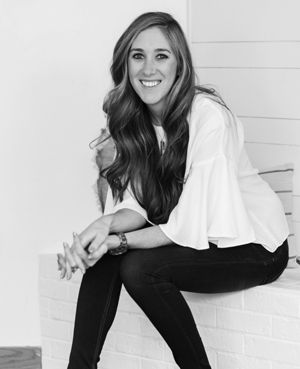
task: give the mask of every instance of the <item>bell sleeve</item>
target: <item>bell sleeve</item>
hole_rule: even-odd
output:
[[[188,148],[186,178],[181,195],[177,204],[170,215],[167,223],[159,225],[162,231],[176,244],[197,249],[204,249],[209,248],[209,240],[217,240],[219,247],[235,246],[234,239],[248,243],[255,239],[254,231],[248,217],[239,186],[237,174],[237,165],[239,153],[241,146],[241,130],[236,121],[229,121],[228,115],[213,105],[208,105],[190,123],[190,139],[191,143]]]
[[[114,213],[122,209],[129,209],[134,211],[140,214],[145,220],[151,224],[154,224],[148,220],[147,213],[145,209],[141,206],[135,198],[132,192],[130,185],[128,185],[128,187],[125,191],[123,196],[123,200],[115,204],[113,199],[112,192],[110,186],[108,189],[105,208],[104,211],[104,215]]]

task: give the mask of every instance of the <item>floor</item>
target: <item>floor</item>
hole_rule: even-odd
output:
[[[37,347],[0,347],[0,369],[42,369],[41,360],[41,348]]]

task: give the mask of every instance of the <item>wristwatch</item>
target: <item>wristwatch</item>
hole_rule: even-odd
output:
[[[111,255],[115,255],[114,256],[123,254],[123,253],[127,252],[128,248],[127,239],[124,233],[122,232],[116,233],[120,240],[120,244],[117,248],[111,249],[107,252]]]

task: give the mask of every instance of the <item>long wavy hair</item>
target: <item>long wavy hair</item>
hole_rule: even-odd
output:
[[[111,70],[114,87],[108,94],[104,100],[103,109],[107,115],[109,132],[115,144],[116,155],[112,164],[100,173],[106,177],[111,188],[115,201],[122,201],[126,189],[130,186],[132,193],[140,205],[147,211],[148,219],[155,224],[167,223],[170,213],[177,204],[183,188],[187,150],[189,138],[189,130],[187,118],[190,111],[193,99],[196,93],[203,93],[216,96],[215,90],[195,85],[195,76],[190,51],[184,34],[179,24],[171,15],[161,12],[149,12],[143,14],[134,20],[125,31],[117,42],[114,49]],[[139,33],[151,27],[157,27],[161,30],[168,41],[177,61],[177,76],[167,96],[162,116],[161,123],[166,135],[167,140],[165,152],[161,155],[152,121],[152,116],[147,106],[140,98],[131,85],[128,74],[128,58],[131,45]]]

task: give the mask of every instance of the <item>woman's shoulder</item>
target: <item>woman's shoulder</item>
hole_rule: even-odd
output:
[[[229,127],[231,119],[232,114],[222,103],[218,101],[218,98],[213,95],[210,95],[206,93],[199,93],[194,96],[191,108],[189,120],[190,128],[194,127],[193,128],[197,130],[206,129],[212,130],[219,129],[224,129]]]

